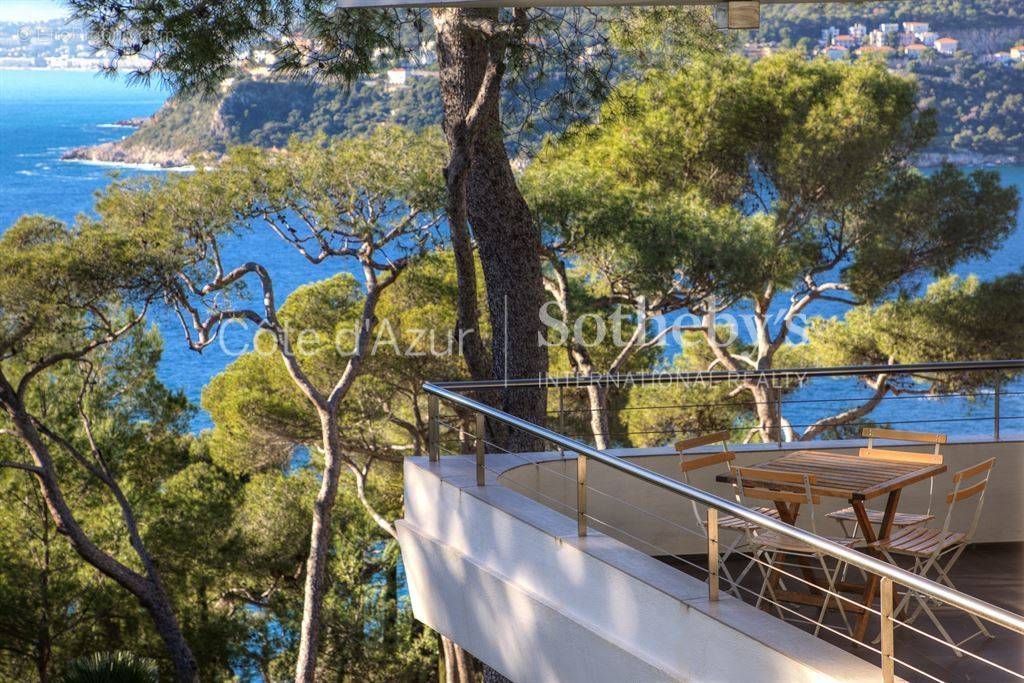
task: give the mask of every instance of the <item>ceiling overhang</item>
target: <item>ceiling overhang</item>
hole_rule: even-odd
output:
[[[731,0],[724,2],[708,2],[704,0],[541,0],[449,0],[339,0],[338,6],[344,8],[477,8],[583,7],[670,6],[713,6],[716,24],[722,29],[758,29],[761,4],[787,4],[817,2],[821,4],[821,0]],[[845,2],[854,2],[858,0],[823,0],[828,3]]]

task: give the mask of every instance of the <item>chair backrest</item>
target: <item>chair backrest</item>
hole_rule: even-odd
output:
[[[868,447],[859,450],[859,457],[892,462],[931,464],[942,464],[944,458],[940,452],[940,445],[948,443],[948,436],[936,433],[916,432],[875,428],[866,428],[862,430],[862,436],[868,437]],[[924,453],[900,450],[874,448],[874,438],[882,438],[934,444],[933,453]],[[931,514],[934,496],[934,476],[928,479],[929,490],[926,514]]]
[[[695,437],[677,442],[675,448],[680,458],[680,469],[689,484],[689,472],[717,464],[729,462],[735,458],[735,453],[728,450],[728,430]],[[715,443],[721,443],[723,451],[691,457],[684,457],[684,451]]]
[[[948,443],[948,438],[945,434],[896,430],[876,428],[866,428],[862,430],[862,435],[868,438],[868,447],[860,449],[859,456],[887,460],[941,464],[942,458],[940,451],[940,446]],[[934,444],[933,453],[927,454],[901,450],[875,448],[874,443],[875,438],[909,441],[919,443]]]
[[[777,503],[806,505],[810,506],[811,530],[817,533],[813,507],[820,503],[820,496],[814,493],[812,488],[817,482],[814,474],[759,469],[755,467],[738,467],[733,469],[736,478],[738,492],[744,505],[753,507],[748,501],[769,501]]]
[[[730,462],[735,459],[736,454],[728,450],[728,430],[695,437],[677,442],[675,446],[680,458],[680,469],[687,484],[692,484],[690,473],[696,470],[705,468],[720,464],[726,464],[724,470],[728,471]],[[688,457],[684,457],[684,451],[715,443],[722,443],[722,451]],[[705,527],[706,521],[700,513],[700,509],[695,500],[691,502],[694,513],[701,528]]]
[[[972,537],[978,525],[984,500],[984,496],[991,473],[995,463],[994,457],[969,467],[958,471],[952,476],[953,488],[947,495],[947,513],[943,528],[948,531],[953,511],[957,503],[976,497],[977,499],[974,515],[968,533],[968,538]]]
[[[859,450],[858,456],[871,459],[894,462],[929,464],[942,464],[943,457],[940,451],[940,446],[948,442],[948,437],[944,434],[885,429],[879,428],[864,428],[861,435],[868,438],[868,446]],[[874,438],[909,441],[919,443],[929,443],[934,445],[933,453],[923,453],[903,450],[874,448]],[[928,505],[925,513],[931,515],[934,495],[934,476],[928,479],[929,486]]]

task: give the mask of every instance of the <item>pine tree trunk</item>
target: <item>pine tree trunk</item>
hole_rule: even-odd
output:
[[[756,411],[758,418],[760,433],[764,442],[770,443],[782,440],[782,426],[779,418],[778,407],[779,391],[763,385],[750,385],[750,392],[756,404]]]
[[[331,520],[342,465],[339,455],[340,446],[334,426],[333,416],[326,411],[321,411],[320,417],[325,458],[321,486],[314,504],[311,530],[310,551],[307,561],[300,643],[295,676],[296,683],[314,683],[321,622],[321,615],[329,551],[331,543]]]
[[[465,212],[476,240],[485,282],[492,333],[492,376],[496,378],[539,377],[547,373],[547,348],[538,341],[541,328],[539,312],[545,300],[540,259],[541,236],[515,180],[504,143],[499,97],[487,99],[478,119],[479,124],[468,150],[469,167],[465,188]],[[463,153],[460,144],[468,115],[479,94],[489,63],[502,63],[505,57],[504,39],[487,35],[467,23],[471,20],[497,20],[498,10],[439,8],[433,10],[437,44],[440,86],[444,111],[444,129],[452,153]],[[537,424],[543,424],[546,411],[546,392],[542,389],[503,389],[499,406],[507,412]],[[535,440],[521,432],[499,433],[493,437],[502,440],[511,451],[531,450]],[[485,681],[506,681],[502,675],[484,664]],[[463,263],[459,276],[466,276],[467,264]],[[459,292],[463,296],[476,296],[474,292]]]
[[[610,422],[608,414],[608,388],[592,385],[587,387],[590,425],[594,438],[595,447],[600,450],[605,450],[610,447]]]
[[[183,683],[194,683],[199,681],[198,670],[198,665],[182,632],[169,600],[162,590],[153,589],[150,605],[146,599],[141,600],[154,623],[155,627],[171,657],[175,670],[177,680]]]
[[[42,531],[41,539],[43,547],[43,565],[39,575],[40,611],[41,617],[38,626],[36,648],[36,666],[40,683],[48,683],[50,679],[49,674],[49,665],[52,652],[52,639],[50,625],[51,621],[50,576],[51,572],[50,521],[43,510],[41,515]]]
[[[141,539],[136,539],[132,544],[138,558],[146,568],[146,575],[139,574],[96,545],[77,521],[58,481],[50,449],[6,378],[0,377],[0,402],[12,421],[16,432],[26,445],[32,457],[41,494],[58,533],[67,537],[73,548],[82,559],[132,594],[149,615],[166,649],[174,667],[176,679],[181,683],[193,683],[198,681],[198,665],[182,632],[169,596]]]
[[[440,637],[442,645],[443,669],[445,683],[456,683],[455,663],[455,659],[452,641],[443,635]]]
[[[499,97],[488,99],[479,115],[479,128],[469,148],[470,165],[466,185],[466,213],[478,246],[486,288],[492,331],[492,373],[495,378],[538,377],[547,372],[547,348],[537,341],[542,328],[538,311],[545,300],[540,259],[541,236],[515,180],[504,142]],[[504,38],[490,36],[466,23],[471,20],[497,19],[497,9],[433,9],[437,40],[440,85],[444,112],[444,128],[451,148],[456,149],[458,132],[478,95],[489,61],[504,61]],[[542,425],[546,409],[546,392],[539,388],[502,390],[501,409],[522,418]],[[508,435],[509,448],[521,451],[531,447],[533,440],[518,432]]]

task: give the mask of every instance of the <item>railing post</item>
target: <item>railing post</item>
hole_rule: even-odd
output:
[[[435,462],[439,460],[440,448],[439,411],[439,401],[437,396],[431,394],[428,397],[428,460]]]
[[[777,441],[777,446],[781,449],[784,439],[782,417],[782,393],[781,388],[778,392],[778,396],[776,400],[776,417],[778,434]]]
[[[894,629],[893,616],[893,580],[883,576],[880,580],[880,642],[882,679],[883,683],[892,683],[894,679],[895,662],[894,657],[894,644],[893,633]]]
[[[578,535],[582,537],[587,535],[586,514],[586,481],[587,457],[582,454],[577,454],[577,513]]]
[[[707,518],[706,522],[708,562],[709,601],[717,601],[719,597],[719,548],[718,509],[708,506],[707,511]]]
[[[563,435],[565,434],[564,423],[564,387],[559,384],[558,391],[558,433]],[[565,456],[564,448],[560,445],[558,445],[558,450],[563,459]]]
[[[1000,441],[1000,403],[1001,383],[999,378],[997,377],[994,388],[994,441]]]
[[[476,461],[476,481],[478,486],[483,486],[485,483],[485,429],[486,425],[485,416],[480,413],[476,413],[476,439],[475,443]]]

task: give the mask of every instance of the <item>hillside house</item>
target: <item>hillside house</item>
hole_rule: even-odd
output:
[[[920,43],[913,43],[904,47],[904,52],[906,56],[912,59],[916,59],[928,51],[928,47]]]
[[[834,61],[848,60],[850,55],[850,50],[844,46],[839,44],[829,45],[826,51],[827,58]]]
[[[952,55],[956,53],[959,43],[955,38],[947,37],[943,37],[934,41],[934,48],[940,53],[946,55]]]

